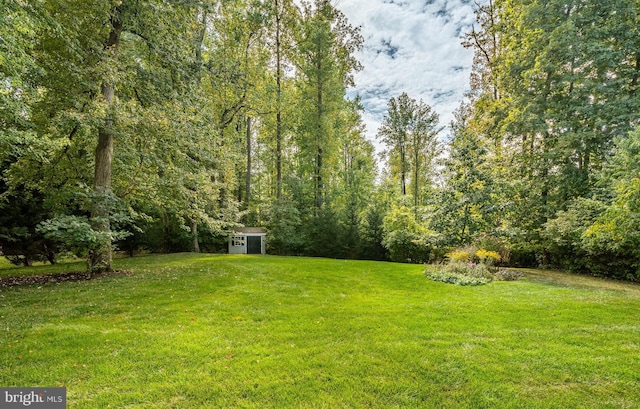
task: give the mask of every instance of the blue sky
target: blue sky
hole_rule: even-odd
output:
[[[334,5],[345,14],[353,26],[361,26],[364,39],[364,48],[356,55],[365,68],[356,75],[356,88],[350,91],[350,95],[359,94],[365,107],[364,119],[369,139],[373,139],[387,109],[387,103],[391,97],[397,97],[404,91],[411,97],[429,104],[440,116],[440,124],[448,126],[453,118],[452,112],[458,107],[469,87],[469,77],[473,55],[472,51],[461,47],[461,35],[469,30],[474,21],[473,0],[334,0]],[[445,129],[443,137],[449,132]]]

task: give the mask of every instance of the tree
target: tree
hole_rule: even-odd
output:
[[[416,217],[418,217],[418,208],[424,204],[423,194],[431,184],[431,179],[434,174],[435,160],[440,151],[437,136],[443,128],[438,126],[439,116],[431,107],[421,100],[414,106],[413,125],[410,135],[409,146],[409,152],[411,156],[410,167],[412,171],[411,184],[414,203],[413,204]]]
[[[302,230],[302,223],[298,209],[290,200],[282,200],[274,203],[268,211],[266,223],[269,232],[268,249],[270,254],[289,255],[296,255],[301,254],[304,246],[304,240]]]
[[[418,102],[403,92],[398,98],[392,97],[388,104],[389,109],[378,132],[378,136],[388,148],[386,153],[389,157],[389,163],[393,172],[399,175],[402,196],[407,195],[410,180],[412,188],[414,216],[418,218],[418,208],[422,203],[421,198],[424,187],[433,168],[435,158],[438,152],[438,145],[437,134],[442,130],[438,126],[438,116],[429,105],[425,104],[422,100]]]
[[[50,0],[41,8],[51,12],[33,35],[37,40],[30,53],[36,65],[42,67],[32,79],[42,97],[34,102],[30,117],[33,133],[38,135],[25,155],[18,156],[6,172],[9,189],[25,186],[43,192],[53,217],[47,226],[63,228],[63,224],[54,222],[69,216],[91,220],[89,237],[99,238],[102,242],[90,249],[90,270],[98,271],[110,269],[111,241],[117,238],[113,223],[117,214],[114,204],[139,220],[169,212],[186,221],[194,220],[214,229],[238,215],[233,201],[219,196],[228,170],[221,159],[226,157],[210,125],[211,117],[203,108],[205,90],[201,87],[203,22],[210,10],[205,4],[127,1],[111,3],[62,2]]]
[[[432,218],[431,224],[446,235],[449,239],[449,243],[455,245],[469,244],[479,233],[493,234],[497,227],[493,218],[497,208],[497,201],[505,198],[500,198],[498,188],[494,184],[491,176],[486,145],[486,141],[482,139],[470,129],[467,121],[469,113],[463,105],[456,115],[457,121],[452,124],[453,137],[449,144],[448,156],[444,161],[444,169],[443,174],[444,184],[437,202],[436,214]]]
[[[413,123],[414,100],[410,99],[406,93],[402,93],[398,98],[392,97],[388,103],[388,111],[384,118],[377,135],[387,147],[389,149],[385,152],[389,159],[389,166],[399,174],[401,193],[403,196],[407,195],[407,182],[409,170],[409,160],[408,147],[410,134]]]
[[[493,172],[498,185],[509,184],[514,187],[509,200],[504,200],[502,221],[546,263],[550,260],[549,250],[544,247],[545,225],[557,212],[566,210],[576,198],[589,197],[595,189],[596,176],[605,162],[613,140],[618,136],[625,135],[637,118],[637,44],[634,26],[637,21],[637,3],[621,1],[540,1],[507,0],[488,2],[478,8],[479,30],[473,29],[465,38],[465,45],[475,49],[475,60],[471,94],[474,114],[469,128],[492,143],[487,146],[492,164],[507,163],[506,172]]]
[[[273,8],[271,9],[272,23],[271,22],[272,31],[271,48],[275,58],[274,62],[275,68],[275,145],[276,200],[282,200],[283,194],[283,151],[284,135],[287,129],[283,115],[286,111],[284,104],[286,99],[284,94],[287,80],[285,71],[287,67],[291,65],[291,55],[293,54],[294,32],[294,28],[299,18],[297,14],[295,6],[291,0],[272,0],[269,5]]]
[[[113,129],[115,112],[114,103],[116,82],[115,78],[105,75],[102,79],[100,86],[100,97],[104,105],[105,115],[103,124],[98,127],[98,138],[95,153],[94,178],[94,201],[91,214],[92,226],[98,232],[110,232],[111,228],[109,219],[110,213],[112,167],[114,144],[114,133]],[[120,40],[123,29],[123,19],[127,3],[114,6],[110,13],[109,33],[104,42],[105,65],[107,70],[112,69],[116,66]],[[110,271],[112,263],[111,237],[105,236],[104,240],[89,253],[91,271],[95,272]]]
[[[482,5],[476,2],[477,8],[475,13],[477,22],[480,24],[480,30],[476,30],[475,25],[471,27],[471,31],[463,36],[463,47],[474,49],[474,56],[471,76],[470,80],[472,92],[479,97],[487,97],[495,101],[500,100],[500,86],[498,82],[498,75],[495,71],[495,67],[498,61],[498,58],[501,53],[500,48],[500,39],[501,35],[499,23],[499,17],[500,5],[495,3],[504,3],[500,1],[490,0]]]
[[[55,263],[55,244],[47,240],[36,230],[37,224],[43,217],[49,217],[49,212],[45,204],[45,195],[37,189],[36,183],[30,183],[24,180],[13,183],[9,180],[20,176],[13,164],[28,153],[42,155],[46,150],[45,144],[39,143],[33,121],[33,109],[41,98],[39,87],[36,80],[42,71],[34,55],[34,45],[37,33],[50,22],[50,18],[42,4],[10,1],[0,1],[2,12],[0,16],[0,104],[0,249],[3,254],[16,264],[30,265],[34,260],[48,260]]]
[[[604,272],[609,275],[617,275],[629,279],[637,280],[640,276],[640,172],[638,166],[640,162],[640,129],[636,129],[626,137],[616,139],[616,146],[611,160],[604,171],[602,182],[609,185],[610,190],[614,195],[611,203],[583,233],[581,237],[584,246],[593,258],[598,259],[598,256],[608,255],[610,265],[605,267]],[[611,271],[610,264],[616,265],[615,271]]]
[[[364,136],[364,128],[360,116],[361,107],[358,101],[354,101],[350,106],[343,110],[342,114],[343,118],[340,122],[341,128],[345,130],[343,134],[340,149],[342,159],[337,179],[334,184],[336,193],[333,202],[343,233],[340,239],[344,256],[348,258],[359,258],[362,248],[362,241],[364,237],[360,234],[364,215],[370,203],[375,181],[374,147]],[[373,231],[378,226],[372,226]]]
[[[383,245],[384,237],[384,218],[388,210],[384,202],[377,197],[374,192],[373,200],[370,201],[369,206],[365,211],[361,225],[361,235],[360,256],[362,259],[375,260],[389,260],[389,254],[388,249]]]
[[[122,89],[119,97],[137,98],[139,103],[144,105],[144,101],[137,92],[133,83],[133,95],[127,95],[126,88],[127,84],[119,79],[126,71],[120,73],[118,67],[123,66],[119,59],[121,54],[135,59],[145,54],[138,54],[135,40],[130,41],[131,49],[121,49],[130,44],[122,44],[132,36],[142,39],[146,49],[151,52],[149,63],[162,63],[168,60],[185,58],[180,65],[172,65],[166,70],[172,82],[168,87],[181,87],[186,73],[180,71],[196,56],[181,54],[175,44],[166,44],[167,39],[162,37],[167,35],[172,27],[180,27],[183,22],[191,20],[194,16],[186,9],[164,3],[143,5],[133,1],[123,1],[112,5],[108,13],[107,34],[103,42],[103,49],[99,51],[100,67],[104,72],[99,78],[100,84],[99,100],[104,111],[104,118],[102,124],[98,125],[98,139],[95,151],[94,176],[93,180],[94,192],[94,201],[91,212],[92,227],[97,231],[107,233],[111,230],[109,221],[112,190],[112,173],[115,131],[114,126],[118,114],[116,104],[116,87]],[[111,269],[111,242],[107,235],[104,242],[89,252],[91,271],[107,271]],[[191,32],[187,31],[183,37],[170,36],[176,43],[191,44]],[[157,24],[158,20],[167,24],[164,30]],[[130,72],[135,72],[130,65]]]
[[[328,0],[296,5],[290,0],[269,1],[237,0],[223,2],[111,0],[103,3],[55,0],[34,2],[8,2],[1,27],[0,138],[1,193],[5,211],[3,226],[1,243],[29,240],[37,246],[20,246],[24,261],[48,256],[46,248],[86,255],[91,273],[110,270],[114,242],[131,253],[140,248],[170,251],[208,249],[246,214],[245,220],[287,231],[296,226],[296,236],[280,241],[296,252],[357,257],[363,218],[375,176],[372,145],[364,139],[358,104],[346,98],[346,88],[353,84],[353,72],[361,67],[352,54],[362,45],[362,36]],[[292,216],[291,226],[276,223],[268,217],[283,212]]]
[[[40,69],[36,60],[33,56],[33,50],[36,34],[42,25],[47,24],[48,18],[44,8],[37,4],[23,4],[18,2],[2,0],[0,6],[3,11],[0,17],[0,37],[2,41],[0,45],[0,161],[6,160],[8,156],[21,154],[21,150],[35,140],[31,118],[33,105],[39,100],[37,85],[33,79],[38,76]]]
[[[336,117],[345,104],[346,87],[353,83],[352,73],[362,67],[352,54],[361,46],[363,40],[358,29],[349,25],[344,15],[327,0],[316,0],[314,4],[303,2],[303,19],[298,36],[298,54],[295,61],[298,72],[298,84],[301,100],[300,108],[299,143],[306,164],[311,163],[311,173],[313,181],[313,206],[316,212],[321,209],[325,200],[325,177],[327,173],[327,164],[337,153],[337,138],[335,126]]]
[[[399,205],[394,205],[385,217],[383,223],[384,238],[382,244],[388,249],[391,259],[398,262],[428,262],[431,258],[431,252],[436,234],[417,221],[413,209],[405,204],[401,200]]]

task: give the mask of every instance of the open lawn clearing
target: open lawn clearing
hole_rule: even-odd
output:
[[[480,287],[461,287],[431,281],[423,275],[423,266],[376,262],[258,256],[182,255],[117,259],[116,268],[135,271],[132,276],[105,277],[95,280],[0,289],[0,386],[66,386],[70,408],[281,408],[332,408],[353,407],[400,408],[461,407],[484,408],[640,408],[640,287],[581,277],[572,282],[570,275],[553,280],[553,273],[531,274],[519,282],[496,282]],[[37,275],[51,270],[51,266],[33,268]],[[71,264],[56,271],[75,268]]]

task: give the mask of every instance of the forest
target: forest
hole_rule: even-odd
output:
[[[16,264],[51,262],[69,254],[85,258],[90,272],[111,270],[113,253],[164,252],[224,252],[229,232],[239,226],[262,226],[269,232],[268,253],[421,263],[438,262],[455,249],[474,248],[499,253],[501,265],[551,267],[615,278],[640,280],[640,96],[637,91],[640,72],[640,0],[484,0],[476,3],[476,24],[459,39],[475,53],[469,91],[451,124],[443,124],[432,107],[406,93],[392,97],[377,137],[384,150],[380,155],[365,136],[360,99],[346,96],[361,65],[355,56],[364,42],[361,34],[330,0],[297,1],[291,0],[0,0],[0,252]]]

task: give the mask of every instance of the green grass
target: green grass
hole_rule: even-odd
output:
[[[117,260],[117,268],[133,270],[134,276],[106,277],[97,280],[0,289],[0,386],[66,386],[69,408],[575,408],[640,408],[640,290],[638,286],[548,272],[530,271],[524,281],[496,282],[481,287],[463,287],[434,282],[425,277],[422,266],[374,262],[256,256],[169,255]],[[81,264],[20,270],[38,274],[83,268]],[[17,270],[4,269],[0,275],[13,275]]]

